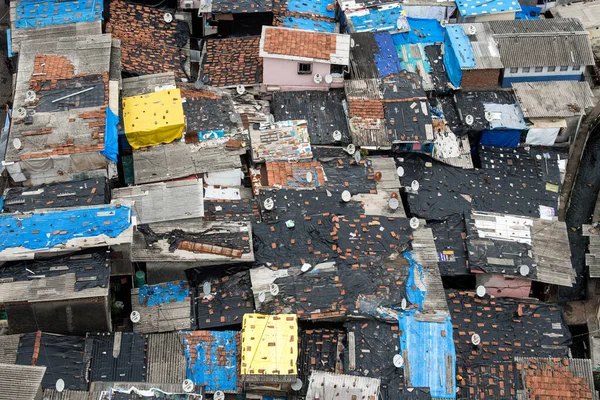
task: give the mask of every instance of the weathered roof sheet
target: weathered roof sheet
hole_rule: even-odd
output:
[[[122,87],[121,94],[122,98],[141,95],[155,92],[159,88],[174,88],[176,84],[175,79],[175,74],[172,72],[166,72],[162,73],[159,73],[134,77],[126,78],[122,80]]]
[[[3,390],[0,390],[0,399],[5,400],[28,400],[35,399],[41,392],[41,382],[47,367],[37,366],[26,366],[18,365],[0,364],[0,386]]]
[[[11,42],[11,50],[14,55],[20,51],[20,45],[23,41],[44,39],[47,40],[57,40],[64,37],[82,37],[102,34],[102,22],[98,20],[93,22],[81,22],[57,25],[52,25],[40,27],[16,29],[15,24],[15,19],[11,8],[11,32],[10,36]]]
[[[347,399],[353,398],[368,399],[379,399],[380,380],[376,378],[372,378],[338,374],[327,372],[313,371],[310,377],[306,399],[309,400],[323,399],[332,396]]]
[[[137,223],[141,224],[195,218],[199,218],[204,216],[203,190],[202,179],[198,180],[187,180],[149,184],[137,186],[118,188],[114,189],[112,193],[115,201],[124,200],[133,201],[132,209],[134,215],[137,219]]]
[[[237,37],[218,39],[207,39],[203,58],[201,64],[201,75],[205,76],[209,85],[217,87],[229,87],[239,85],[256,85],[262,81],[262,59],[259,55],[259,51],[260,37],[255,36],[249,37]]]
[[[183,108],[186,119],[186,134],[185,139],[187,143],[192,143],[216,136],[224,136],[230,134],[234,134],[243,129],[242,122],[239,114],[236,112],[234,104],[230,96],[216,89],[210,90],[196,90],[193,85],[185,84],[180,85],[183,104]]]
[[[525,117],[530,118],[544,118],[567,117],[586,114],[586,110],[594,106],[594,99],[593,94],[587,82],[569,81],[554,81],[552,82],[535,82],[513,83],[513,89]]]
[[[344,111],[345,96],[343,90],[334,89],[327,91],[274,92],[272,104],[276,121],[293,120],[307,120],[311,145],[322,145],[338,143],[349,143],[350,139],[347,122]],[[334,131],[339,131],[342,139],[337,142],[334,138]]]
[[[505,68],[514,67],[557,66],[590,65],[594,65],[594,58],[588,33],[586,30],[585,34],[552,34],[554,35],[543,34],[535,35],[495,36],[502,62]]]
[[[58,391],[52,389],[44,390],[43,400],[97,400],[101,397],[101,392],[75,391],[69,390],[65,390],[61,392],[56,392]]]
[[[233,14],[248,13],[271,12],[273,8],[273,0],[212,0],[212,13],[221,13],[226,14],[230,13]]]
[[[111,47],[111,35],[96,35],[83,37],[68,37],[57,39],[44,39],[22,42],[14,100],[14,110],[24,107],[34,111],[32,124],[17,123],[24,119],[15,115],[10,130],[10,140],[20,139],[21,147],[7,146],[6,161],[15,161],[50,157],[60,155],[80,155],[75,153],[96,153],[104,149],[105,110],[108,104],[108,77]],[[38,101],[32,102],[26,98],[29,90],[34,90]],[[81,92],[82,85],[87,88],[86,92],[59,101],[59,98]],[[69,171],[71,162],[61,169]]]
[[[235,150],[229,150],[225,148],[227,139],[215,139],[210,141],[196,144],[189,144],[178,142],[165,145],[154,146],[147,150],[134,152],[133,156],[135,180],[135,184],[141,184],[182,178],[207,172],[227,170],[241,167],[240,155],[245,153],[247,149]]]
[[[147,381],[153,383],[162,383],[175,384],[181,387],[181,384],[186,377],[186,359],[184,353],[184,347],[180,332],[170,332],[168,333],[158,333],[148,335],[147,372]]]
[[[140,312],[140,321],[134,324],[133,328],[134,332],[147,333],[177,331],[184,329],[190,329],[191,321],[191,313],[190,308],[191,298],[189,288],[189,284],[185,281],[173,282],[162,283],[158,285],[145,285],[140,288],[133,288],[131,291],[131,298],[132,310]]]
[[[503,66],[498,49],[493,37],[493,33],[488,24],[484,23],[470,23],[468,24],[459,24],[459,25],[467,35],[471,43],[475,65],[474,69],[498,69],[503,68]],[[471,34],[474,30],[475,34]]]
[[[16,334],[14,335],[0,335],[0,364],[16,364],[17,352],[21,335]]]
[[[141,75],[168,72],[174,72],[177,78],[186,77],[187,62],[184,47],[188,46],[189,36],[189,28],[186,22],[176,19],[169,23],[164,22],[164,10],[140,4],[130,3],[124,0],[111,0],[109,5],[110,17],[106,27],[106,32],[112,33],[113,37],[121,40],[122,68],[124,72],[134,75]]]
[[[599,26],[600,26],[600,2],[594,1],[588,2],[579,2],[559,5],[551,9],[552,15],[562,18],[574,18],[580,21],[584,28],[590,30]]]
[[[491,21],[487,23],[494,35],[501,35],[514,36],[531,34],[554,33],[587,33],[581,22],[577,19],[573,18],[553,18],[549,19],[529,20],[507,20]]]
[[[364,32],[362,33],[355,33],[351,34],[351,39],[354,43],[350,50],[350,66],[351,76],[353,80],[374,79],[379,78],[379,73],[374,58],[374,53],[377,46],[374,33],[370,32]],[[345,81],[346,86],[349,81]]]
[[[499,0],[494,0],[485,2],[481,2],[476,0],[457,0],[456,2],[460,15],[464,17],[475,16],[489,14],[510,13],[520,11],[521,7],[518,1],[514,1],[510,0],[506,2]]]
[[[260,57],[265,58],[275,58],[317,62],[341,65],[349,65],[350,49],[350,35],[325,33],[321,32],[310,32],[301,30],[284,28],[263,26],[263,30],[260,42]]]

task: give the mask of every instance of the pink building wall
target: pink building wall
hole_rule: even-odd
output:
[[[330,64],[312,62],[312,73],[308,74],[297,74],[299,61],[274,58],[263,58],[263,84],[268,90],[270,86],[278,86],[282,91],[291,90],[329,90],[329,88],[343,88],[343,78],[335,78],[331,84],[325,83],[325,75],[330,74]],[[318,73],[324,78],[319,85],[314,82],[313,75]]]
[[[477,286],[483,285],[486,289],[486,293],[493,296],[498,297],[524,298],[529,297],[532,280],[514,278],[516,279],[507,279],[501,274],[489,274],[477,273],[476,278]]]

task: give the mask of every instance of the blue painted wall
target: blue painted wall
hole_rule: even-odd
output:
[[[582,74],[578,74],[576,75],[562,75],[534,76],[508,77],[503,77],[502,84],[502,88],[511,88],[511,83],[526,82],[530,82],[553,81],[582,81]]]

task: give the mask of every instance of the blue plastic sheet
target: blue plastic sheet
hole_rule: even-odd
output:
[[[515,12],[521,11],[520,3],[516,0],[489,0],[485,1],[479,0],[457,0],[456,3],[461,16],[474,16],[486,14],[493,14]]]
[[[131,226],[131,207],[124,206],[110,205],[71,210],[32,213],[25,218],[12,215],[0,215],[0,251],[10,248],[21,247],[32,250],[49,248],[66,243],[69,239],[92,237],[103,235],[113,238],[118,236]]]
[[[219,390],[224,391],[237,391],[237,345],[236,336],[237,332],[233,331],[210,331],[210,340],[200,339],[199,344],[192,346],[187,338],[195,332],[182,332],[185,346],[184,351],[187,361],[187,368],[186,377],[194,382],[195,384],[204,385],[207,392]],[[225,354],[224,360],[219,360],[219,353]]]
[[[418,71],[418,62],[421,61],[425,71],[428,75],[431,71],[431,66],[428,58],[425,53],[423,46],[419,44],[417,44],[422,50],[418,53],[422,55],[422,58],[414,58],[415,54],[410,48],[411,44],[402,44],[397,46],[397,53],[400,60],[400,70],[414,71]],[[404,58],[404,54],[406,54],[407,58]]]
[[[287,28],[300,29],[310,31],[330,33],[334,33],[336,26],[335,22],[330,22],[308,19],[310,18],[301,18],[290,16],[285,16],[283,25]]]
[[[425,45],[438,43],[442,43],[444,40],[444,29],[436,19],[430,19],[408,18],[407,19],[410,28],[409,32],[401,33],[396,33],[392,35],[393,40],[395,45],[410,44],[415,44],[420,43]]]
[[[424,300],[426,296],[426,291],[423,285],[419,283],[423,281],[423,271],[422,266],[415,261],[412,252],[404,252],[403,255],[409,263],[409,270],[406,288],[406,292],[408,300],[411,304],[418,305],[420,309],[422,309]],[[423,287],[423,289],[419,288]]]
[[[102,20],[103,4],[103,0],[78,0],[76,1],[21,1],[17,3],[16,10],[16,18],[15,25],[16,29],[30,28],[34,28],[53,25],[68,24],[80,22],[89,22],[98,20]]]
[[[182,302],[191,295],[188,282],[184,281],[180,281],[178,282],[170,282],[154,285],[145,285],[139,288],[139,300],[141,305],[151,306],[174,302]]]
[[[13,57],[12,50],[12,44],[11,33],[11,29],[7,29],[6,33],[7,39],[7,55],[9,58]]]
[[[324,17],[335,18],[335,8],[334,4],[332,0],[313,0],[309,1],[301,0],[288,0],[287,5],[289,11],[294,12],[312,14]]]
[[[426,387],[430,388],[432,398],[456,398],[456,355],[453,337],[451,318],[447,315],[444,323],[437,322],[419,321],[415,318],[416,311],[412,310],[399,315],[400,345],[402,351],[406,350],[408,354],[409,371],[404,372],[410,374],[410,382],[413,387]],[[446,355],[451,355],[451,363],[450,367],[452,371],[451,377],[452,387],[450,393],[447,392],[446,383],[446,372],[448,360]]]
[[[119,122],[119,117],[108,108],[106,108],[105,130],[104,143],[104,150],[99,153],[114,162],[118,161],[119,150],[118,131],[117,126]]]
[[[449,40],[452,49],[458,59],[459,65],[461,69],[473,69],[476,65],[474,57],[473,48],[471,42],[461,26],[448,26],[446,29],[446,34]]]
[[[522,10],[521,11],[516,13],[515,18],[517,20],[539,20],[539,15],[541,11],[541,9],[537,7],[533,6],[525,6],[521,5]]]
[[[213,139],[222,138],[226,135],[224,130],[209,130],[207,131],[202,131],[198,132],[198,139],[201,141]]]
[[[384,78],[392,74],[398,73],[401,69],[400,62],[392,37],[388,32],[374,34],[374,38],[380,52],[375,51],[374,56],[374,60],[380,77]]]
[[[443,60],[449,80],[455,88],[459,88],[462,78],[462,71],[459,60],[451,42],[450,36],[446,34],[445,37],[444,44],[445,52],[444,50]]]
[[[522,130],[484,130],[480,140],[480,144],[485,145],[491,146],[513,148],[517,148],[520,141],[521,135]]]
[[[361,15],[353,15],[349,17],[353,28],[353,32],[375,32],[389,30],[396,30],[398,18],[402,16],[402,8],[399,4],[396,8],[379,9],[375,8],[365,10],[365,13]]]

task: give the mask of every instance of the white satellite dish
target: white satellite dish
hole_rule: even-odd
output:
[[[269,287],[269,288],[271,295],[276,296],[279,294],[279,288],[277,284],[273,283],[271,283]]]
[[[411,189],[416,192],[417,191],[419,190],[420,185],[418,181],[417,180],[413,180],[411,183]]]
[[[189,379],[185,379],[182,384],[182,387],[183,391],[187,393],[191,393],[194,389],[195,386],[193,381]]]
[[[399,206],[399,202],[397,198],[390,198],[388,204],[390,209],[395,210],[397,210]]]
[[[325,77],[325,81],[327,84],[331,84],[333,81],[333,79],[332,75],[328,74],[326,74]]]
[[[31,102],[35,101],[36,97],[36,95],[35,91],[31,90],[28,90],[25,95],[25,98],[26,102]]]
[[[342,137],[342,135],[341,131],[337,130],[336,129],[333,133],[333,137],[334,141],[341,141]]]
[[[404,176],[404,174],[405,172],[403,167],[401,166],[400,165],[397,169],[397,175],[400,177]]]
[[[401,302],[401,308],[402,310],[406,310],[407,306],[407,301],[404,297]]]
[[[355,42],[353,38],[351,38],[350,41],[351,48],[355,47]]]
[[[137,323],[140,321],[141,317],[140,313],[137,311],[132,311],[130,315],[130,319],[133,323]]]
[[[15,115],[18,118],[24,118],[27,116],[27,112],[26,108],[22,107],[20,107],[16,110]]]
[[[225,399],[225,395],[223,391],[219,390],[217,392],[216,390],[213,396],[213,400],[223,400]]]
[[[361,154],[359,151],[355,151],[353,156],[356,163],[360,163],[361,159],[362,159]]]
[[[240,95],[244,94],[246,90],[244,86],[242,85],[237,85],[236,88],[236,92]]]
[[[306,272],[310,270],[312,267],[312,265],[308,263],[306,263],[302,265],[301,270],[302,272]]]
[[[205,281],[203,284],[203,292],[204,294],[208,294],[211,293],[211,285],[209,281]]]
[[[468,125],[472,125],[474,121],[474,117],[471,115],[467,115],[465,118],[465,123]]]
[[[349,191],[345,190],[344,190],[341,195],[342,201],[347,202],[351,200],[351,193]]]
[[[482,285],[481,285],[477,287],[476,292],[477,296],[480,297],[484,297],[486,294],[486,288]]]
[[[402,355],[399,354],[395,354],[393,358],[393,363],[396,368],[399,368],[403,367],[404,361]]]
[[[353,155],[355,153],[356,149],[355,145],[351,143],[345,149],[348,154]]]
[[[274,207],[274,202],[272,198],[267,198],[263,203],[264,208],[269,211],[273,209]]]
[[[472,344],[476,346],[480,344],[481,340],[480,336],[476,333],[475,333],[471,336],[471,340]]]
[[[468,30],[469,35],[475,35],[477,32],[477,30],[475,26],[473,25],[469,25]]]
[[[322,75],[317,73],[318,74],[314,74],[313,79],[316,84],[320,84],[321,83],[323,79]]]
[[[264,291],[260,292],[259,291],[258,298],[259,302],[262,303],[265,301],[266,297],[266,295]]]
[[[530,269],[529,266],[525,265],[521,265],[519,268],[519,271],[522,276],[526,276],[530,273]]]
[[[306,179],[307,183],[311,183],[313,180],[313,175],[311,171],[308,171],[306,174]]]
[[[13,141],[13,145],[16,150],[20,150],[22,147],[22,143],[20,139],[19,138],[15,138]]]
[[[65,387],[65,383],[63,379],[59,379],[56,381],[55,388],[57,392],[61,392],[64,391]]]
[[[171,23],[173,20],[173,15],[170,13],[165,13],[163,18],[166,23]]]
[[[302,380],[298,379],[296,379],[296,381],[292,383],[291,388],[293,389],[291,390],[298,391],[302,389],[303,384]]]
[[[231,122],[235,123],[239,121],[239,115],[236,113],[231,113],[229,117],[229,118]]]
[[[409,222],[410,227],[414,230],[418,228],[420,224],[419,219],[416,217],[412,217]]]
[[[485,112],[484,117],[485,115],[485,119],[489,122],[492,122],[494,119],[493,114],[490,112]]]

